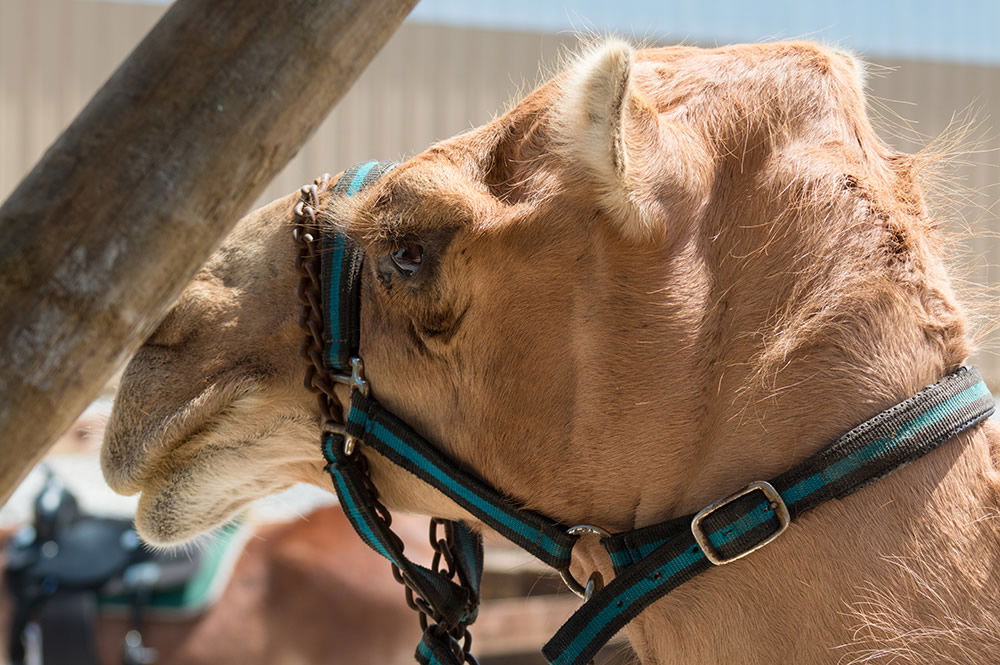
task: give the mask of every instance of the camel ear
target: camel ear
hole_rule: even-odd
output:
[[[661,122],[655,103],[633,83],[635,50],[623,41],[606,41],[587,53],[572,67],[563,83],[560,107],[556,110],[561,149],[574,164],[580,164],[588,172],[584,175],[595,185],[601,207],[606,211],[625,237],[638,242],[654,240],[664,235],[672,207],[687,198],[688,191],[677,191],[678,178],[689,175],[677,159],[688,159],[670,151],[677,148],[678,134],[689,134],[685,129],[677,133],[673,123]]]

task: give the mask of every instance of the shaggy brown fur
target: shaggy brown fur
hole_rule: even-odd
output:
[[[954,298],[908,157],[894,154],[877,138],[866,116],[861,67],[849,56],[802,42],[640,51],[615,42],[601,46],[490,124],[428,149],[355,198],[329,202],[329,220],[363,244],[369,258],[363,284],[363,356],[377,397],[433,441],[524,504],[567,523],[588,522],[617,532],[690,512],[748,483],[777,475],[855,425],[957,367],[969,353],[964,316]],[[645,611],[628,632],[646,663],[835,663],[868,658],[903,663],[946,655],[962,662],[1000,662],[992,593],[1000,579],[995,458],[997,431],[985,424],[872,487],[808,514],[770,546],[737,564],[710,571]],[[245,219],[126,372],[104,451],[108,481],[122,491],[143,491],[138,525],[155,542],[181,541],[217,523],[249,499],[298,479],[325,485],[316,450],[316,411],[301,382],[290,219],[291,197]],[[375,457],[375,480],[392,506],[453,518],[465,517],[456,505]],[[384,269],[389,252],[413,241],[426,248],[425,265],[413,280]],[[578,574],[610,567],[596,547],[583,546]],[[914,586],[913,560],[940,572]]]

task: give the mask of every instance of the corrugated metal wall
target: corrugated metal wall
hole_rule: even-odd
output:
[[[431,143],[487,121],[520,93],[529,89],[557,64],[559,52],[576,44],[573,36],[458,28],[405,23],[294,161],[269,185],[263,201],[288,192],[319,174],[370,158],[393,159],[416,153]],[[164,6],[82,0],[0,0],[0,200],[5,197],[162,13]],[[938,198],[941,210],[961,229],[969,230],[958,267],[966,296],[989,318],[997,312],[995,296],[983,287],[999,281],[1000,241],[989,237],[1000,225],[997,204],[1000,199],[1000,132],[990,114],[1000,117],[1000,67],[927,62],[881,60],[870,67],[869,85],[875,114],[883,117],[884,137],[901,150],[913,151],[953,123],[956,112],[972,112],[982,122],[965,145],[979,151],[959,159]],[[979,363],[986,369],[993,386],[1000,389],[1000,335],[985,338]]]

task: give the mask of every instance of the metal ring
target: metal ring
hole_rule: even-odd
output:
[[[586,602],[595,590],[594,585],[603,585],[603,577],[597,572],[592,573],[585,585],[581,585],[572,575],[568,567],[558,571],[565,585],[576,595]],[[588,524],[580,524],[567,528],[566,533],[571,536],[594,535],[602,539],[608,538],[612,535],[602,528]]]
[[[589,577],[585,585],[581,585],[571,574],[568,569],[558,571],[564,583],[573,593],[586,602],[589,601],[593,594],[603,588],[603,577],[600,572],[594,571]]]
[[[595,535],[602,539],[610,538],[611,534],[608,531],[596,526],[588,524],[573,525],[565,530],[567,534],[573,536],[578,536],[587,534],[591,535]]]
[[[352,370],[351,379],[354,388],[360,391],[363,397],[369,397],[369,385],[365,377],[363,360],[359,357],[353,357],[350,360]]]

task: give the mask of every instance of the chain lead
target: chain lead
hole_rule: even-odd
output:
[[[320,192],[326,191],[330,183],[330,174],[325,174],[309,185],[303,186],[300,191],[301,197],[294,209],[295,221],[292,234],[298,249],[295,265],[299,273],[297,295],[302,306],[300,325],[304,332],[304,340],[299,353],[306,362],[305,387],[317,395],[322,421],[344,425],[344,411],[334,391],[335,381],[323,362],[323,324],[320,255],[322,231],[318,218]],[[397,566],[390,564],[394,579],[404,586],[407,605],[417,612],[421,630],[431,629],[448,638],[458,662],[474,665],[479,663],[471,653],[472,637],[464,621],[451,626],[442,623],[443,619],[427,601],[416,593]],[[434,552],[431,569],[445,579],[455,581],[459,586],[466,587],[457,571],[458,546],[455,542],[452,525],[447,521],[432,517],[429,528],[429,541]],[[400,551],[404,549],[402,542],[394,532],[388,530],[392,522],[391,514],[379,500],[379,493],[371,480],[367,460],[362,454],[353,454],[354,463],[361,465],[365,498],[373,507]],[[438,533],[443,528],[443,536]]]

